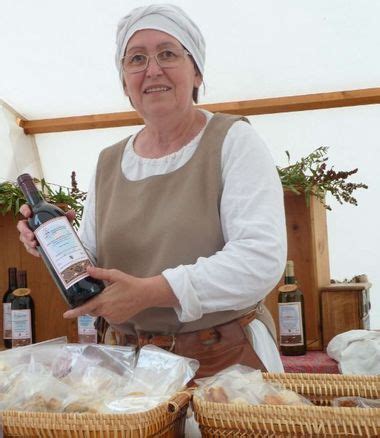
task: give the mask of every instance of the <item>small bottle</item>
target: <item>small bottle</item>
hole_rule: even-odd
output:
[[[54,205],[46,202],[36,187],[32,178],[29,174],[24,174],[17,178],[18,184],[32,210],[32,216],[28,221],[30,227],[33,231],[39,244],[37,248],[58,288],[66,302],[72,307],[77,307],[101,292],[105,286],[103,282],[88,275],[86,270],[87,266],[93,265],[85,249],[63,211]]]
[[[27,276],[26,271],[19,271],[17,274],[19,287],[12,292],[14,297],[11,304],[12,330],[12,348],[32,344],[34,341],[35,326],[34,321],[34,302],[29,289],[27,287]]]
[[[12,292],[17,288],[17,269],[14,267],[10,267],[8,270],[8,288],[3,297],[3,335],[4,345],[7,349],[12,347],[12,332],[11,309],[11,302],[13,298]]]
[[[79,317],[78,318],[78,342],[82,344],[93,343],[98,343],[98,334],[96,329],[94,325],[97,318],[89,315],[84,315]]]
[[[294,273],[294,265],[293,261],[289,260],[286,265],[285,276],[285,284],[279,288],[278,304],[279,310],[280,345],[280,350],[283,355],[293,356],[306,354],[306,337],[305,326],[304,299],[302,291],[297,287],[296,280]]]

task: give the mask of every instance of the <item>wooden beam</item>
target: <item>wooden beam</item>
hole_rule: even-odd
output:
[[[376,104],[380,104],[380,88],[371,88],[355,90],[291,96],[241,101],[199,105],[198,107],[206,109],[212,112],[218,112],[243,115],[245,116],[309,110],[352,106],[361,105]],[[91,115],[35,120],[18,119],[18,125],[24,129],[25,134],[31,134],[55,132],[105,128],[115,127],[140,125],[144,123],[142,118],[134,111]]]

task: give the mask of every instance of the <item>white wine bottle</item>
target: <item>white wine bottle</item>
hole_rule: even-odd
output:
[[[87,266],[93,265],[82,243],[62,210],[52,204],[46,202],[38,190],[30,174],[22,174],[17,179],[18,184],[32,210],[32,216],[28,219],[29,226],[33,231],[39,244],[37,248],[58,288],[66,302],[72,307],[77,307],[101,292],[105,287],[103,282],[90,276],[87,272]]]
[[[304,297],[302,292],[298,287],[294,273],[294,264],[291,260],[286,263],[285,278],[285,285],[280,286],[278,299],[280,338],[280,350],[283,355],[293,356],[306,354],[306,337],[305,326]]]

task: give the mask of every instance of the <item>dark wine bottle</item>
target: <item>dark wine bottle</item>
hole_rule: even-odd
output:
[[[8,270],[8,288],[3,297],[3,337],[4,345],[7,349],[12,347],[12,333],[11,310],[11,302],[13,298],[12,292],[17,288],[17,276],[16,278],[17,269],[14,267],[10,267]]]
[[[293,261],[288,261],[286,265],[285,278],[285,284],[279,288],[278,304],[279,310],[280,345],[280,350],[283,355],[293,356],[306,354],[306,335],[305,326],[304,297],[302,292],[298,287],[294,273],[294,265]]]
[[[36,187],[32,178],[29,174],[24,174],[17,177],[18,184],[32,210],[32,216],[28,219],[29,226],[33,231],[39,244],[37,248],[58,288],[66,302],[72,307],[77,307],[101,292],[105,287],[103,282],[88,275],[86,269],[88,265],[93,265],[86,251],[76,233],[62,210],[52,204],[46,202]]]
[[[26,271],[18,271],[18,284],[20,287],[13,291],[13,299],[11,305],[12,329],[12,348],[33,344],[34,340],[35,329],[34,308],[34,302],[31,296],[30,291],[27,287]]]

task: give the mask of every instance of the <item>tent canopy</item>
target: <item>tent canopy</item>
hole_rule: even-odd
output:
[[[303,1],[250,0],[207,2],[199,0],[173,0],[195,20],[205,36],[206,44],[205,92],[200,92],[200,102],[205,104],[380,87],[380,61],[378,53],[380,45],[380,3],[372,0],[321,0],[307,4]],[[115,31],[118,20],[134,7],[152,2],[112,0],[68,0],[64,2],[56,0],[1,0],[0,5],[0,51],[1,55],[0,84],[0,99],[9,104],[20,115],[28,120],[128,111],[132,109],[122,90],[114,63]],[[360,168],[355,180],[367,183],[370,189],[357,192],[358,207],[331,202],[333,210],[328,216],[331,274],[338,279],[350,278],[357,274],[366,273],[373,284],[372,303],[372,328],[380,328],[380,298],[375,295],[380,286],[380,275],[377,262],[380,234],[378,225],[380,189],[378,166],[380,159],[380,105],[364,106],[263,115],[251,117],[253,125],[266,142],[277,165],[287,164],[285,150],[289,151],[293,161],[322,145],[329,146],[330,163],[340,170]],[[86,191],[100,150],[139,128],[129,127],[64,132],[29,136],[33,140],[26,141],[21,129],[16,126],[14,113],[3,106],[0,116],[0,179],[15,178],[17,173],[32,168],[54,183],[69,185],[71,170],[76,170],[80,187]]]

